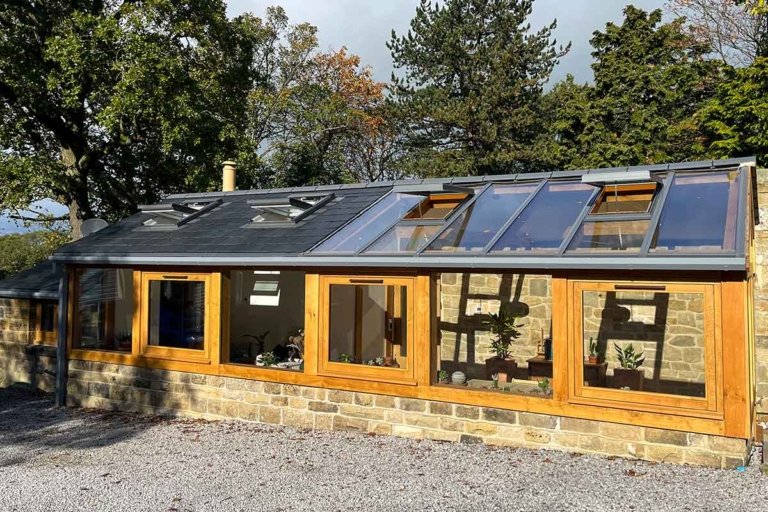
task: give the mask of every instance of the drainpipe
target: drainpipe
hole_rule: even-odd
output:
[[[68,367],[67,356],[67,334],[68,288],[67,269],[64,267],[59,283],[58,316],[58,330],[55,384],[55,397],[57,406],[66,406],[66,392]]]
[[[232,161],[224,161],[223,164],[222,189],[223,192],[230,192],[236,190],[236,162]]]

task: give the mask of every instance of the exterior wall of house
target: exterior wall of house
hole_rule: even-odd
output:
[[[55,348],[36,345],[30,345],[32,338],[32,330],[30,304],[30,300],[20,299],[0,298],[0,388],[19,383],[33,384],[37,388],[46,391],[54,391],[54,379],[52,374],[45,371],[53,372],[56,365]]]
[[[762,169],[757,171],[757,201],[759,209],[759,224],[755,226],[754,246],[755,262],[755,279],[753,285],[755,343],[756,347],[756,384],[757,414],[764,419],[768,419],[768,169]]]
[[[745,464],[748,448],[746,440],[521,412],[432,401],[265,382],[84,361],[69,361],[68,405],[105,409],[212,419],[232,418],[302,428],[342,431],[355,431],[415,438],[503,446],[540,448],[612,455],[639,459],[720,467],[733,467]]]

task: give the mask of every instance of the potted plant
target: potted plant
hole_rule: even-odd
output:
[[[589,347],[588,364],[599,364],[600,360],[600,356],[598,350],[598,345],[597,341],[593,341],[593,337],[590,337],[589,342]]]
[[[344,353],[339,356],[339,357],[338,361],[344,363],[354,363],[354,357],[348,354]]]
[[[505,310],[500,310],[498,314],[490,314],[487,320],[484,321],[484,325],[494,336],[491,346],[491,350],[495,353],[495,356],[485,360],[486,370],[486,378],[492,380],[493,374],[498,374],[498,381],[503,382],[510,382],[514,376],[517,365],[515,359],[511,357],[510,348],[511,343],[522,335],[516,328],[523,326],[517,324],[517,318],[509,314]]]
[[[617,357],[620,367],[613,370],[613,380],[614,386],[620,389],[626,389],[640,391],[643,389],[644,377],[643,371],[638,369],[643,363],[645,359],[642,351],[637,353],[632,343],[623,348],[614,342],[615,348],[617,352]]]
[[[437,374],[437,379],[440,384],[449,384],[450,382],[450,377],[447,371],[440,369]]]

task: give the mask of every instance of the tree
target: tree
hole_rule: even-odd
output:
[[[732,66],[748,66],[759,56],[768,56],[768,14],[763,0],[670,0],[667,6],[668,10],[675,15],[686,19],[685,25],[695,39],[702,44],[708,45],[719,59]]]
[[[34,231],[29,233],[19,234],[9,234],[0,236],[0,279],[7,277],[32,267],[48,258],[57,248],[68,241],[68,236],[64,233],[57,231]]]
[[[757,155],[758,165],[768,165],[768,58],[758,57],[750,67],[736,69],[729,68],[724,79],[717,89],[715,97],[705,105],[700,114],[703,125],[710,135],[712,142],[709,148],[711,156],[719,158]]]
[[[388,46],[399,73],[392,76],[392,102],[397,115],[404,124],[405,171],[417,175],[452,175],[500,173],[534,169],[537,158],[530,145],[540,130],[537,120],[542,92],[555,64],[569,48],[557,47],[550,37],[556,22],[533,33],[527,21],[533,5],[533,0],[447,0],[441,4],[422,0],[406,35],[398,36],[394,31]]]
[[[592,39],[594,83],[585,89],[567,83],[547,94],[548,109],[555,117],[549,121],[550,130],[544,144],[561,160],[554,163],[567,167],[622,166],[695,159],[705,156],[709,143],[697,120],[697,112],[714,94],[715,88],[721,77],[720,63],[705,58],[710,49],[695,40],[683,30],[683,19],[662,23],[662,13],[659,9],[649,13],[628,5],[624,12],[625,17],[621,26],[609,22],[603,32],[595,32]]]
[[[135,210],[139,203],[155,201],[160,194],[192,187],[205,188],[218,173],[219,161],[233,149],[239,118],[236,102],[243,102],[253,81],[259,78],[251,73],[252,53],[262,35],[254,19],[248,16],[229,22],[223,2],[215,0],[149,0],[143,1],[55,0],[44,2],[4,2],[0,10],[0,144],[5,150],[0,158],[0,179],[6,184],[0,192],[0,208],[22,207],[34,200],[48,196],[68,206],[73,235],[79,237],[81,220],[99,215],[113,221]]]

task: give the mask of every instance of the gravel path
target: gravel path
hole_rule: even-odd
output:
[[[686,510],[739,511],[768,509],[768,477],[763,477],[754,463],[744,471],[716,470],[541,451],[422,441],[357,434],[312,432],[240,422],[207,422],[56,409],[48,396],[17,389],[0,389],[0,511],[112,511],[391,510],[400,512],[414,510],[586,510]]]

